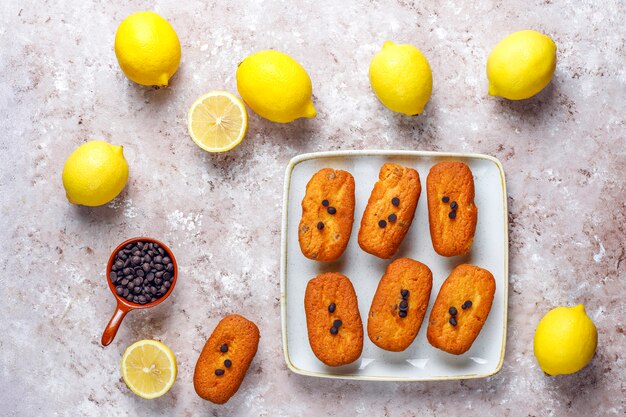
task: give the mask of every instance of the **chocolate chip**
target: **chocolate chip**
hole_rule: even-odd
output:
[[[228,352],[228,346],[227,344],[223,344],[220,346],[220,350],[223,354],[224,353]]]
[[[448,217],[451,219],[455,219],[456,215],[456,211],[452,210],[454,211],[449,212]]]
[[[457,319],[455,317],[451,317],[449,320],[449,322],[452,326],[456,326],[457,324]]]
[[[328,307],[328,312],[332,313],[334,312],[336,308],[336,304],[335,303],[331,303]]]
[[[118,286],[117,288],[116,286],[116,293],[118,296],[122,296],[124,292],[124,288],[122,286]]]
[[[378,223],[379,227],[381,228],[385,228],[387,224],[388,223],[384,220],[380,220]]]
[[[117,280],[117,273],[113,271],[111,271],[109,275],[111,281],[115,283]]]
[[[226,368],[230,368],[232,365],[232,364],[231,360],[227,359],[224,361],[224,365]]]
[[[399,305],[399,309],[402,311],[406,311],[408,308],[408,302],[406,300],[402,300]]]
[[[222,369],[216,369],[215,371],[215,375],[217,376],[221,376],[224,375],[225,371]]]
[[[397,197],[393,197],[391,201],[393,206],[398,207],[400,203],[400,199]]]
[[[457,310],[454,306],[449,308],[449,314],[452,316],[456,316],[457,314]]]
[[[404,318],[407,317],[407,311],[405,310],[400,310],[398,313],[398,314],[400,318]]]
[[[448,196],[444,196],[442,199],[443,204],[444,203],[448,203],[450,199],[449,198]]]
[[[322,230],[324,227],[324,223],[320,221],[320,222],[317,223],[317,228],[318,230]]]
[[[401,289],[401,292],[400,292],[403,299],[409,298],[408,297],[410,293],[409,290],[405,289]]]
[[[471,307],[472,306],[472,302],[469,300],[467,300],[463,303],[462,308],[462,309],[466,309]]]
[[[397,218],[396,214],[393,214],[393,213],[388,216],[388,220],[389,222],[393,222],[397,220]]]
[[[333,327],[334,327],[338,328],[342,326],[342,321],[338,319],[336,321],[335,319],[333,323]]]
[[[327,207],[329,205],[329,201],[325,199],[322,201],[322,205],[325,207]]]
[[[454,201],[450,204],[450,208],[453,210],[456,210],[458,207],[458,205],[456,201]]]
[[[333,326],[333,327],[330,328],[330,332],[332,335],[336,335],[338,332],[338,328]]]
[[[334,207],[328,207],[327,212],[332,215],[336,214],[336,208]]]

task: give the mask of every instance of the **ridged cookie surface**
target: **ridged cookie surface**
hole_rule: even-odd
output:
[[[364,251],[381,258],[386,259],[391,258],[397,251],[412,223],[421,190],[421,186],[418,171],[395,164],[387,163],[382,166],[379,174],[379,178],[372,191],[362,218],[358,238],[359,245]]]
[[[403,351],[411,344],[417,335],[422,323],[429,302],[432,286],[432,273],[426,265],[408,258],[400,258],[389,264],[379,283],[370,308],[367,329],[370,340],[380,348],[391,351]]]
[[[353,225],[355,200],[355,184],[353,176],[349,172],[328,168],[324,168],[313,175],[306,187],[306,193],[302,201],[302,216],[298,230],[298,237],[301,250],[305,257],[319,261],[334,261],[342,255],[349,241]]]
[[[256,324],[237,314],[224,317],[219,323],[207,341],[197,362],[194,374],[194,387],[199,397],[217,404],[226,403],[238,390],[257,351],[260,335]]]
[[[464,162],[441,162],[432,167],[427,178],[427,195],[431,238],[434,250],[441,256],[452,256],[463,255],[469,252],[473,242],[477,219],[477,208],[474,203],[474,182],[472,172]]]
[[[488,271],[479,267],[467,264],[461,264],[455,268],[442,285],[430,315],[427,337],[431,345],[446,352],[458,355],[468,351],[484,325],[491,308],[495,291],[495,280],[492,274]],[[451,307],[457,311],[454,316],[450,311]],[[450,322],[454,317],[454,323]]]
[[[318,275],[307,283],[304,302],[309,342],[313,352],[318,359],[329,366],[338,366],[348,364],[360,358],[363,346],[363,327],[358,307],[357,296],[349,279],[340,273],[331,272]],[[341,321],[340,325],[336,327],[337,319]],[[337,330],[334,335],[332,328]]]

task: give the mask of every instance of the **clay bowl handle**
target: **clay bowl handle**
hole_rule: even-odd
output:
[[[119,327],[121,324],[123,319],[128,312],[131,308],[123,304],[118,303],[115,311],[103,333],[102,337],[101,342],[103,346],[108,346],[112,342],[115,337]]]

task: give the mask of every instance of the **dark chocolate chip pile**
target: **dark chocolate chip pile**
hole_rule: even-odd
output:
[[[230,350],[228,346],[225,342],[224,344],[220,345],[219,349],[221,353],[226,353]],[[221,376],[225,374],[225,369],[221,369],[217,368],[219,369],[215,369],[215,375],[217,376]],[[229,359],[225,359],[223,363],[225,367],[226,368],[230,368],[232,365],[232,361]]]
[[[133,303],[144,304],[155,301],[166,294],[172,283],[174,272],[174,265],[168,254],[160,245],[150,242],[138,242],[129,244],[116,253],[109,278],[116,287],[116,294]]]
[[[447,216],[451,219],[455,219],[456,217],[456,212],[458,208],[458,205],[456,201],[452,201],[450,204],[450,208],[451,210]],[[448,196],[443,196],[445,197],[442,197],[442,201],[443,203],[447,203],[451,200]]]
[[[407,317],[408,311],[408,303],[407,299],[410,293],[409,290],[405,289],[401,289],[400,294],[402,298],[402,300],[399,304],[399,310],[398,314],[400,318],[404,318]]]

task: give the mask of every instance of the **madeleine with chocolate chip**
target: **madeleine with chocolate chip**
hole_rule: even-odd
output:
[[[254,323],[239,315],[233,314],[225,317],[221,320],[205,344],[196,365],[193,379],[196,392],[200,397],[216,404],[224,404],[237,392],[257,351],[260,336],[258,328]]]
[[[348,244],[351,235],[354,217],[355,197],[355,184],[353,176],[347,171],[324,168],[313,175],[306,187],[305,195],[302,201],[302,217],[298,229],[298,239],[303,255],[310,259],[320,261],[333,261],[338,259],[343,253]]]
[[[380,258],[389,259],[397,252],[412,223],[421,191],[421,183],[417,170],[390,163],[382,165],[379,175],[379,179],[374,186],[362,218],[358,238],[358,242],[362,250]]]

